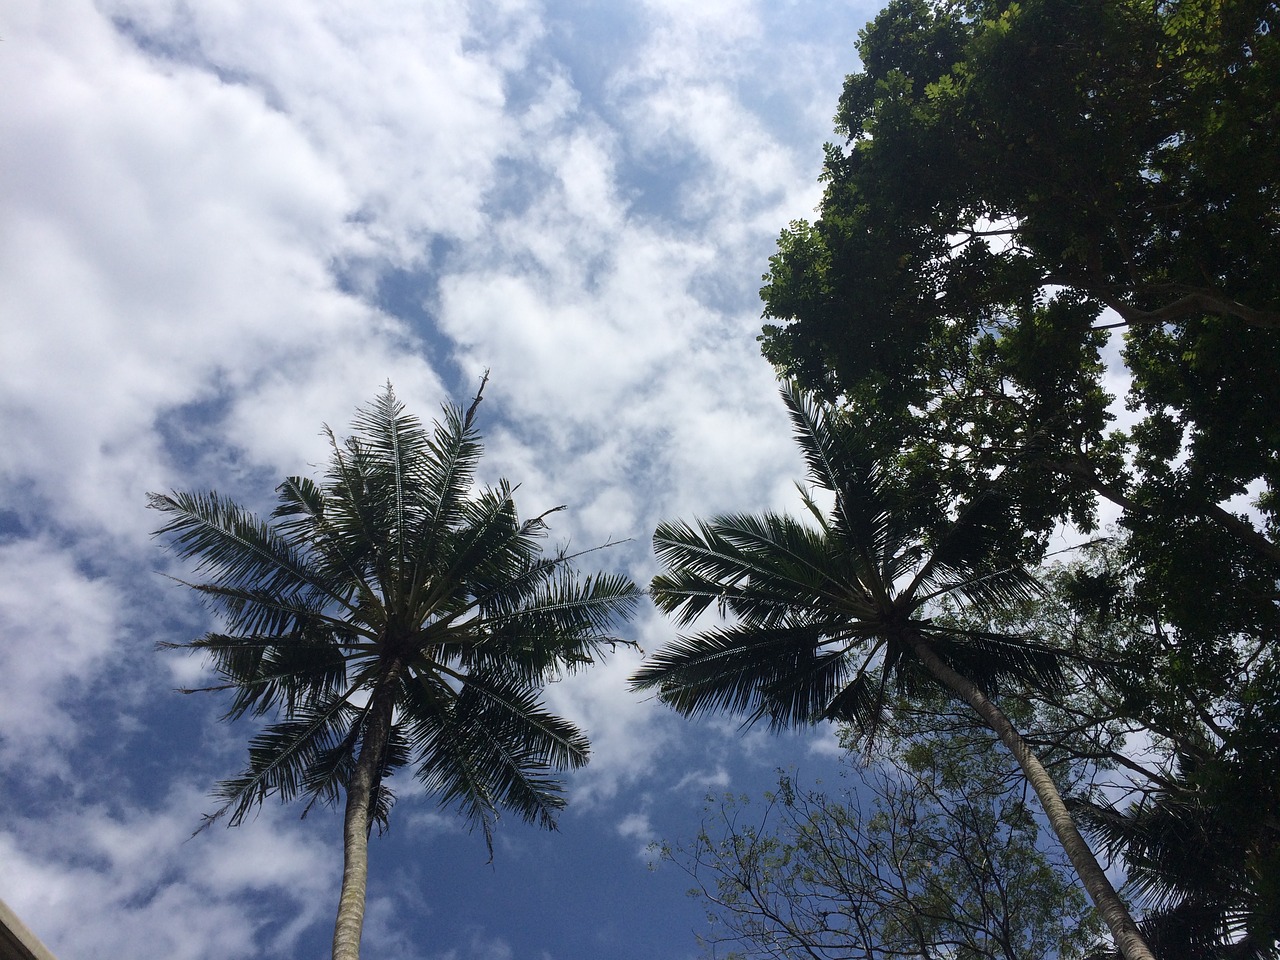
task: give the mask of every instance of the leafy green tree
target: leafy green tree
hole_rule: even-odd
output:
[[[869,423],[877,456],[896,458],[962,500],[984,489],[991,474],[1016,463],[1018,530],[1029,548],[1066,518],[1088,529],[1099,495],[1120,506],[1147,591],[1190,630],[1215,632],[1204,611],[1228,609],[1236,620],[1264,619],[1275,629],[1280,417],[1280,150],[1280,28],[1280,6],[1261,0],[893,0],[860,36],[863,71],[848,77],[835,122],[846,144],[827,148],[820,219],[785,229],[765,280],[764,353],[783,373],[831,396],[840,393]],[[1133,428],[1109,431],[1111,393],[1103,353],[1111,328],[1122,328]],[[1255,497],[1258,521],[1239,515],[1229,501],[1244,494]]]
[[[1051,775],[996,702],[1001,684],[1014,681],[1051,691],[1061,682],[1057,653],[1031,639],[949,624],[930,616],[942,597],[982,608],[1029,598],[1035,587],[1031,576],[999,552],[1009,520],[1006,499],[994,488],[975,498],[955,519],[924,525],[921,520],[940,510],[936,493],[921,506],[919,491],[905,490],[885,468],[867,455],[862,423],[787,387],[783,393],[813,486],[833,500],[827,513],[811,493],[804,493],[812,523],[777,514],[721,516],[695,524],[663,523],[654,534],[655,552],[668,571],[654,578],[650,591],[657,605],[683,626],[714,610],[730,622],[679,639],[658,651],[632,679],[637,688],[658,688],[661,698],[685,716],[725,710],[780,728],[828,720],[846,721],[868,736],[883,722],[891,692],[909,696],[937,686],[970,706],[1012,754],[1038,798],[1052,828],[1108,928],[1128,960],[1153,960],[1130,914],[1080,834]]]
[[[1024,801],[1024,784],[1011,774],[1011,760],[989,731],[955,716],[940,726],[937,714],[902,710],[898,724],[862,764],[849,759],[851,784],[838,790],[802,789],[786,774],[762,805],[729,795],[716,805],[696,840],[664,851],[664,857],[688,871],[708,909],[708,945],[734,944],[743,958],[809,957],[813,960],[872,960],[887,957],[954,957],[958,960],[1066,960],[1083,956],[1099,931],[1079,888],[1042,845],[1040,825]]]
[[[1279,779],[1274,765],[1261,777],[1258,766],[1233,743],[1215,748],[1206,743],[1199,752],[1181,752],[1173,758],[1167,774],[1133,803],[1080,803],[1074,809],[1085,831],[1102,842],[1104,849],[1126,858],[1129,889],[1149,908],[1141,926],[1150,943],[1164,960],[1274,960],[1280,953],[1280,828],[1274,816]],[[1271,736],[1280,736],[1280,729],[1272,729]]]
[[[181,558],[195,560],[203,582],[190,584],[220,618],[217,630],[177,646],[207,654],[221,681],[210,689],[232,693],[227,718],[270,715],[274,718],[250,742],[247,769],[218,788],[224,803],[210,820],[226,815],[234,825],[272,793],[282,799],[335,804],[345,792],[343,880],[333,943],[334,960],[358,958],[365,903],[368,839],[372,825],[385,825],[394,798],[385,781],[408,764],[428,791],[481,827],[492,852],[491,827],[501,807],[550,829],[564,801],[554,773],[586,763],[589,743],[576,726],[545,711],[540,689],[549,678],[584,666],[620,640],[612,633],[614,623],[633,614],[641,593],[622,575],[577,575],[572,554],[542,555],[546,514],[519,520],[509,483],[472,491],[482,447],[474,424],[480,393],[468,409],[449,407],[430,430],[405,410],[389,387],[358,414],[350,437],[340,442],[330,431],[331,455],[322,481],[290,476],[278,488],[278,503],[269,523],[213,492],[151,495],[151,505],[167,518],[159,532]]]

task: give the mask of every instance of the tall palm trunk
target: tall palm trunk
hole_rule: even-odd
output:
[[[1127,907],[1112,885],[1076,826],[1054,782],[1039,759],[1002,711],[973,683],[944,662],[925,639],[912,631],[904,639],[931,675],[972,707],[1012,753],[1039,799],[1049,821],[1093,903],[1107,925],[1117,946],[1126,960],[1156,960],[1138,929]]]
[[[348,786],[344,820],[344,867],[332,949],[333,960],[358,960],[366,901],[368,862],[368,842],[371,825],[373,799],[380,784],[386,747],[391,728],[392,712],[399,669],[394,663],[376,687],[371,702],[359,756]]]

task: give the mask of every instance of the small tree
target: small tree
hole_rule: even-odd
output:
[[[358,412],[351,437],[341,442],[328,430],[332,453],[322,481],[290,476],[278,488],[278,505],[268,523],[215,493],[152,495],[149,504],[167,517],[159,532],[182,559],[194,559],[204,581],[190,584],[220,618],[219,629],[175,647],[207,653],[221,681],[205,690],[230,690],[229,720],[248,715],[275,717],[250,743],[247,769],[218,788],[223,804],[208,820],[225,816],[235,825],[268,796],[308,798],[304,813],[319,801],[332,804],[345,792],[343,879],[333,944],[334,960],[358,958],[365,902],[368,837],[373,824],[385,825],[394,798],[385,780],[409,763],[428,790],[482,828],[492,854],[491,825],[501,807],[550,829],[564,800],[554,773],[586,763],[589,743],[578,727],[545,711],[539,695],[546,680],[591,663],[605,648],[621,642],[612,632],[614,623],[633,614],[641,593],[626,577],[604,574],[581,577],[573,569],[574,554],[542,555],[546,513],[520,521],[508,482],[473,492],[475,470],[482,448],[474,424],[480,393],[467,410],[450,406],[430,430],[406,412],[389,386],[373,403]]]
[[[760,807],[744,798],[724,797],[694,841],[663,852],[692,876],[709,909],[708,945],[734,944],[745,958],[809,957],[813,960],[873,960],[877,958],[950,956],[970,960],[1034,960],[1081,957],[1099,930],[1080,890],[1042,845],[1040,825],[1025,801],[1025,784],[1011,773],[1010,759],[990,733],[956,716],[942,729],[938,715],[900,712],[901,722],[868,759],[848,772],[853,783],[837,792],[802,788],[787,774]]]

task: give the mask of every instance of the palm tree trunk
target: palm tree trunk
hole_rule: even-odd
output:
[[[332,949],[333,960],[359,960],[359,951],[365,910],[368,866],[368,842],[371,824],[373,798],[380,783],[386,746],[390,733],[398,670],[394,666],[377,685],[372,698],[359,756],[347,789],[344,823],[344,868]]]
[[[943,661],[928,642],[917,634],[909,634],[905,639],[928,672],[955,694],[971,706],[1012,753],[1039,799],[1048,819],[1093,903],[1107,925],[1117,946],[1126,960],[1156,960],[1138,929],[1127,907],[1112,885],[1076,826],[1055,784],[1040,760],[1000,709],[974,684]]]

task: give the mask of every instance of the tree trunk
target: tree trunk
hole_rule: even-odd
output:
[[[362,738],[361,750],[347,790],[343,832],[344,842],[344,868],[332,949],[333,960],[358,960],[365,908],[368,864],[368,842],[371,824],[373,798],[380,783],[386,745],[390,734],[395,687],[398,681],[398,670],[394,665],[375,688]]]
[[[928,672],[972,707],[1012,753],[1039,799],[1048,819],[1093,903],[1109,929],[1116,945],[1127,960],[1156,960],[1138,929],[1127,907],[1108,879],[1075,824],[1054,782],[1041,762],[1000,709],[974,684],[943,661],[928,642],[918,635],[909,635],[905,639]]]

